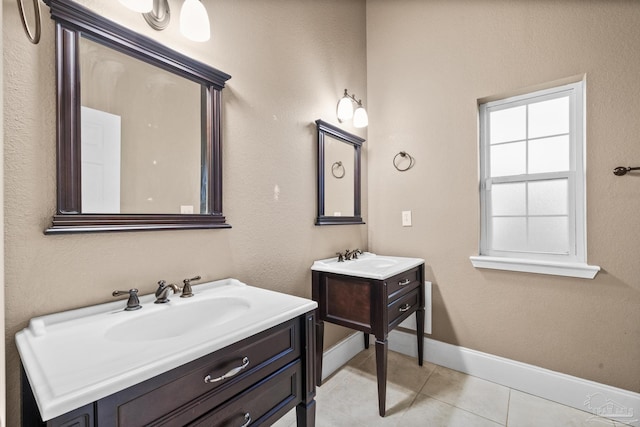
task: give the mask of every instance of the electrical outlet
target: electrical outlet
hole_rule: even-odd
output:
[[[412,222],[411,211],[402,211],[402,225],[403,227],[407,227],[412,226]]]

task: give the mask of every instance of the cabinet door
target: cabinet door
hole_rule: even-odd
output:
[[[47,422],[46,427],[92,427],[95,425],[94,420],[94,404],[90,404],[53,419]]]
[[[375,290],[371,280],[328,274],[321,274],[320,279],[320,290],[319,313],[320,319],[343,326],[367,332],[373,332],[372,317],[372,306]]]
[[[421,285],[422,280],[421,267],[416,267],[384,280],[386,281],[388,290],[388,302],[390,302]]]
[[[194,422],[188,427],[234,427],[254,425],[259,425],[269,420],[274,421],[301,402],[302,398],[302,391],[301,382],[302,369],[300,361],[296,361],[255,385],[231,401]]]
[[[299,319],[294,319],[260,333],[185,365],[98,401],[98,413],[100,425],[133,427],[155,425],[174,425],[181,426],[201,416],[248,387],[291,362],[300,358],[301,351]],[[204,382],[205,377],[221,379],[213,382]],[[225,376],[229,372],[234,374]],[[166,424],[170,419],[172,423]]]

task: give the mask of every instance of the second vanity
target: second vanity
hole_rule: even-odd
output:
[[[316,321],[316,385],[321,386],[324,321],[364,332],[365,349],[369,347],[369,334],[375,335],[376,366],[378,385],[379,414],[384,417],[386,410],[386,392],[388,333],[412,314],[416,314],[417,328],[418,362],[421,367],[423,362],[424,304],[424,260],[419,258],[380,256],[369,253],[365,253],[356,259],[341,261],[336,258],[325,259],[314,262],[312,269],[312,297],[318,304],[318,313]]]
[[[26,328],[15,336],[23,366],[23,426],[236,426],[269,425],[295,407],[298,427],[313,427],[315,423],[315,338],[314,331],[316,303],[310,300],[249,286],[233,278],[193,286],[194,298],[182,298],[173,294],[167,304],[153,304],[153,295],[140,297],[142,309],[125,312],[125,300],[34,318]]]

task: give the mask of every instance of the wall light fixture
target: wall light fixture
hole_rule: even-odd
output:
[[[356,100],[355,94],[349,95],[347,88],[346,90],[345,88],[343,97],[338,102],[336,111],[338,120],[341,123],[353,118],[353,124],[355,128],[360,128],[368,126],[368,115],[360,100]],[[357,106],[354,112],[354,104]]]
[[[206,9],[202,3],[198,0],[185,0],[181,8],[180,21],[180,31],[185,37],[193,41],[202,42],[209,40],[210,36],[210,23]]]
[[[202,3],[198,0],[185,0],[180,11],[180,31],[183,36],[193,41],[203,42],[209,40],[210,36],[210,23],[206,9]],[[134,11],[141,13],[148,24],[154,29],[159,31],[164,29],[169,25],[170,19],[170,11],[168,0],[119,0],[121,4]]]

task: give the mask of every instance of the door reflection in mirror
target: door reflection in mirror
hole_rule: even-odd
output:
[[[201,134],[201,88],[199,84],[82,37],[80,43],[82,150],[82,213],[167,213],[178,214],[186,212],[199,214],[201,205],[201,146],[203,138]]]

